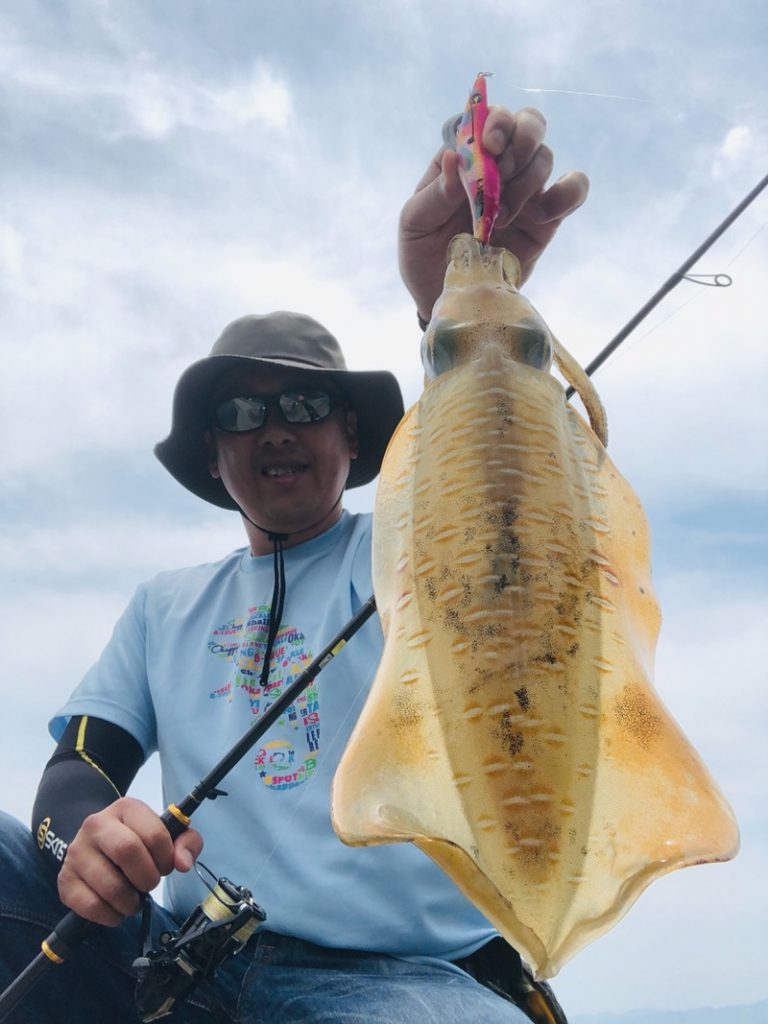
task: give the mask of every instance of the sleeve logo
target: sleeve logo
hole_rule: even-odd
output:
[[[49,852],[56,860],[62,861],[66,852],[68,844],[62,839],[56,836],[50,827],[52,819],[48,816],[40,821],[37,832],[37,843],[40,849],[45,852]]]

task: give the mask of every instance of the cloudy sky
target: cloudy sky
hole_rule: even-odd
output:
[[[396,272],[395,238],[399,210],[439,143],[442,122],[461,107],[477,70],[494,71],[490,99],[515,109],[532,103],[545,111],[558,174],[583,168],[593,181],[589,203],[563,228],[526,289],[552,330],[586,364],[768,170],[768,119],[765,112],[768,22],[764,0],[645,3],[641,0],[391,0],[385,6],[359,0],[132,0],[5,0],[0,9],[2,420],[2,723],[3,807],[27,820],[40,768],[50,753],[45,721],[96,657],[136,583],[162,569],[216,558],[243,542],[235,515],[205,507],[163,473],[150,450],[169,428],[171,388],[183,367],[205,353],[225,323],[244,313],[291,307],[319,317],[342,339],[352,368],[392,368],[411,402],[421,388],[416,314]],[[754,203],[695,269],[732,275],[730,289],[682,283],[594,378],[609,413],[612,457],[644,500],[654,536],[654,573],[664,615],[657,665],[657,687],[727,793],[742,826],[742,851],[732,863],[678,872],[654,884],[618,927],[564,967],[555,988],[571,1013],[653,1005],[676,1008],[746,1002],[765,997],[768,835],[765,620],[768,604],[766,581],[768,192]],[[149,767],[137,791],[159,807],[155,773]],[[371,508],[372,488],[349,497],[353,510]]]

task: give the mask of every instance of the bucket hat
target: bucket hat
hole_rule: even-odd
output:
[[[203,434],[210,427],[212,411],[211,400],[215,384],[222,375],[233,368],[252,369],[279,366],[305,371],[308,377],[334,382],[357,415],[359,455],[351,464],[346,488],[367,484],[378,474],[386,447],[404,411],[400,389],[395,376],[386,371],[348,371],[339,343],[335,337],[314,319],[299,313],[279,311],[264,315],[248,315],[234,321],[225,328],[208,356],[192,364],[180,377],[174,393],[171,430],[167,438],[155,445],[154,454],[175,479],[194,494],[222,508],[238,509],[221,481],[210,476]]]

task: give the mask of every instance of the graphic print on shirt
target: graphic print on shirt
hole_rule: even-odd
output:
[[[293,627],[282,624],[275,639],[266,687],[262,689],[260,684],[267,639],[270,606],[262,605],[248,609],[248,619],[236,618],[216,628],[207,644],[210,653],[231,663],[232,670],[228,683],[208,694],[212,700],[225,699],[229,704],[240,691],[247,697],[251,714],[257,717],[267,710],[285,691],[312,658],[311,652],[305,648],[305,636]],[[317,685],[313,682],[273,725],[255,755],[255,767],[265,787],[277,791],[295,788],[307,780],[316,770],[319,751],[320,725]]]

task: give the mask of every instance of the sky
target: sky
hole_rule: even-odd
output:
[[[592,180],[589,201],[561,230],[524,290],[573,356],[586,364],[768,171],[767,66],[768,18],[763,0],[700,3],[584,0],[391,0],[387,5],[345,0],[132,0],[6,0],[0,8],[0,287],[2,498],[0,506],[0,695],[4,809],[27,821],[39,774],[52,748],[45,724],[101,650],[136,584],[164,569],[216,559],[244,542],[238,518],[188,495],[154,460],[151,447],[169,431],[171,390],[183,368],[207,352],[225,324],[244,313],[291,308],[317,317],[340,338],[352,369],[392,369],[410,404],[422,387],[416,314],[396,268],[398,212],[439,145],[442,122],[462,108],[476,72],[491,71],[490,100],[513,109],[534,104],[546,115],[557,175],[581,168]],[[733,277],[728,289],[682,282],[594,377],[609,417],[609,452],[644,502],[653,537],[654,579],[664,615],[655,671],[658,690],[728,796],[741,826],[742,850],[732,863],[691,868],[655,882],[617,927],[577,956],[553,983],[569,1013],[747,1003],[768,996],[765,869],[768,862],[766,676],[768,428],[766,335],[768,260],[768,190],[694,268]],[[150,763],[138,778],[137,794],[160,807],[156,770]],[[348,495],[353,512],[372,508],[372,485]]]

